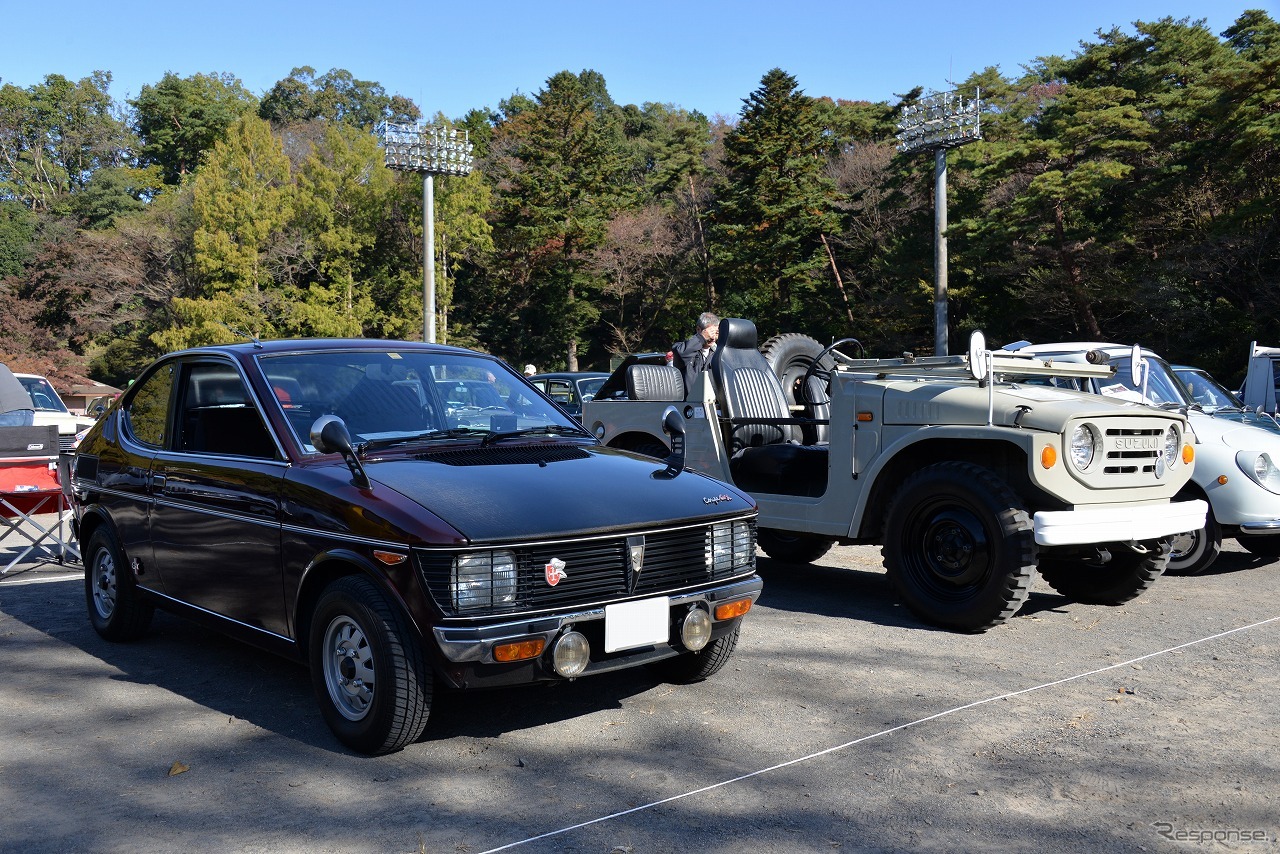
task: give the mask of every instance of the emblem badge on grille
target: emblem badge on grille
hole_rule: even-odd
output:
[[[558,558],[554,558],[545,565],[545,578],[548,585],[554,587],[563,579],[568,577],[564,569],[566,565],[564,561]]]
[[[634,590],[639,579],[640,574],[643,568],[645,545],[644,536],[628,536],[626,543],[629,569],[628,586],[629,590]]]

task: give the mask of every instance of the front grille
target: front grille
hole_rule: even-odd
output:
[[[1106,464],[1102,472],[1108,475],[1125,475],[1155,472],[1156,461],[1163,452],[1165,427],[1149,427],[1147,428],[1109,428],[1105,430]]]
[[[609,537],[556,541],[497,548],[516,553],[517,579],[515,602],[487,610],[484,614],[551,610],[594,605],[630,596],[671,592],[726,579],[754,571],[755,520],[737,520],[737,525],[748,524],[750,535],[749,564],[712,566],[710,525],[642,533],[645,547],[642,571],[634,577],[628,566],[628,538],[638,536],[636,532]],[[418,567],[437,606],[448,616],[460,615],[453,604],[450,587],[453,559],[458,553],[486,551],[482,548],[443,551],[415,550]],[[564,562],[564,577],[554,586],[548,584],[546,567],[554,558]]]

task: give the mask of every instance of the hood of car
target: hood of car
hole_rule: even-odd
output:
[[[1191,416],[1193,427],[1200,443],[1220,443],[1234,450],[1266,451],[1276,459],[1280,459],[1280,433],[1273,429],[1268,429],[1256,420],[1251,423],[1240,422],[1238,413],[1235,419],[1198,413],[1193,410]]]
[[[1251,411],[1220,410],[1210,413],[1215,420],[1237,427],[1248,427],[1260,429],[1273,434],[1280,435],[1280,426],[1274,419],[1267,415],[1258,415]]]
[[[372,455],[363,465],[375,487],[395,490],[434,514],[473,542],[485,542],[542,539],[628,527],[663,526],[744,512],[754,507],[754,501],[733,487],[689,470],[674,477],[665,476],[665,463],[611,449],[563,442],[500,443],[483,448],[474,444],[382,458]]]

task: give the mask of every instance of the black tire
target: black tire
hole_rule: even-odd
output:
[[[663,681],[678,684],[687,684],[705,680],[721,670],[725,665],[736,647],[741,627],[740,622],[732,631],[712,641],[703,649],[695,653],[687,652],[673,658],[669,658],[649,665],[651,672]]]
[[[91,623],[96,632],[106,640],[117,642],[133,640],[146,634],[154,614],[154,605],[141,600],[126,558],[112,530],[104,524],[98,528],[89,539],[84,555],[86,606]]]
[[[806,393],[803,388],[807,378],[812,376],[811,370],[829,372],[835,369],[835,360],[830,354],[823,355],[814,369],[814,360],[824,351],[824,346],[814,338],[798,333],[787,333],[771,337],[760,347],[760,351],[779,380],[788,405],[805,407],[798,413],[807,418],[825,419],[829,417],[829,405],[824,402],[814,405],[812,392]],[[810,444],[826,439],[827,431],[816,426],[805,425],[800,428],[804,444]],[[829,398],[829,386],[828,382],[813,379],[822,389],[822,400]]]
[[[1123,545],[1115,544],[1109,547],[1111,559],[1104,562],[1096,557],[1042,557],[1039,569],[1046,582],[1063,596],[1083,603],[1114,606],[1130,601],[1152,586],[1165,569],[1169,554],[1169,545],[1165,540],[1146,544],[1146,551],[1136,552]]]
[[[640,444],[630,450],[635,453],[650,457],[659,460],[665,460],[671,453],[669,447],[657,442],[649,442]]]
[[[1262,536],[1250,535],[1236,536],[1237,543],[1250,553],[1262,557],[1280,557],[1280,535],[1266,535]]]
[[[892,500],[887,513],[882,553],[891,583],[910,610],[927,623],[953,630],[978,633],[1008,620],[1027,599],[1038,553],[1030,518],[1014,491],[991,470],[967,462],[944,462],[928,466],[907,478]]]
[[[377,755],[393,752],[418,739],[427,725],[433,690],[432,676],[419,643],[403,614],[381,594],[372,582],[360,576],[346,576],[331,583],[322,594],[312,615],[309,652],[313,690],[325,721],[343,744],[362,753]]]
[[[1215,562],[1221,552],[1222,538],[1221,529],[1210,508],[1207,513],[1205,526],[1201,529],[1173,536],[1169,539],[1170,547],[1169,561],[1165,570],[1166,575],[1191,576],[1200,574]]]
[[[797,333],[787,333],[771,337],[760,347],[760,351],[781,382],[786,398],[790,404],[805,404],[806,400],[799,388],[804,376],[816,358],[824,349],[823,344],[808,336]],[[834,370],[835,359],[828,354],[822,357],[818,365],[818,370],[827,371]]]
[[[834,540],[816,535],[766,528],[759,528],[757,534],[757,544],[770,557],[776,560],[792,563],[811,563],[826,554],[834,544]]]

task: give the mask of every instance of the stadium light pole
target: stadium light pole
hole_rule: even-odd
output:
[[[923,149],[933,151],[935,156],[935,218],[934,241],[935,283],[934,305],[935,323],[935,355],[948,355],[948,260],[946,234],[947,224],[947,150],[981,139],[980,114],[980,92],[975,88],[974,98],[966,100],[955,91],[932,94],[903,109],[897,127],[898,151],[907,155]]]
[[[382,122],[375,129],[385,152],[385,164],[388,168],[423,173],[424,283],[423,289],[424,321],[423,341],[436,342],[436,324],[434,222],[434,175],[468,175],[472,168],[472,149],[468,132],[437,125],[421,124],[407,125]]]

